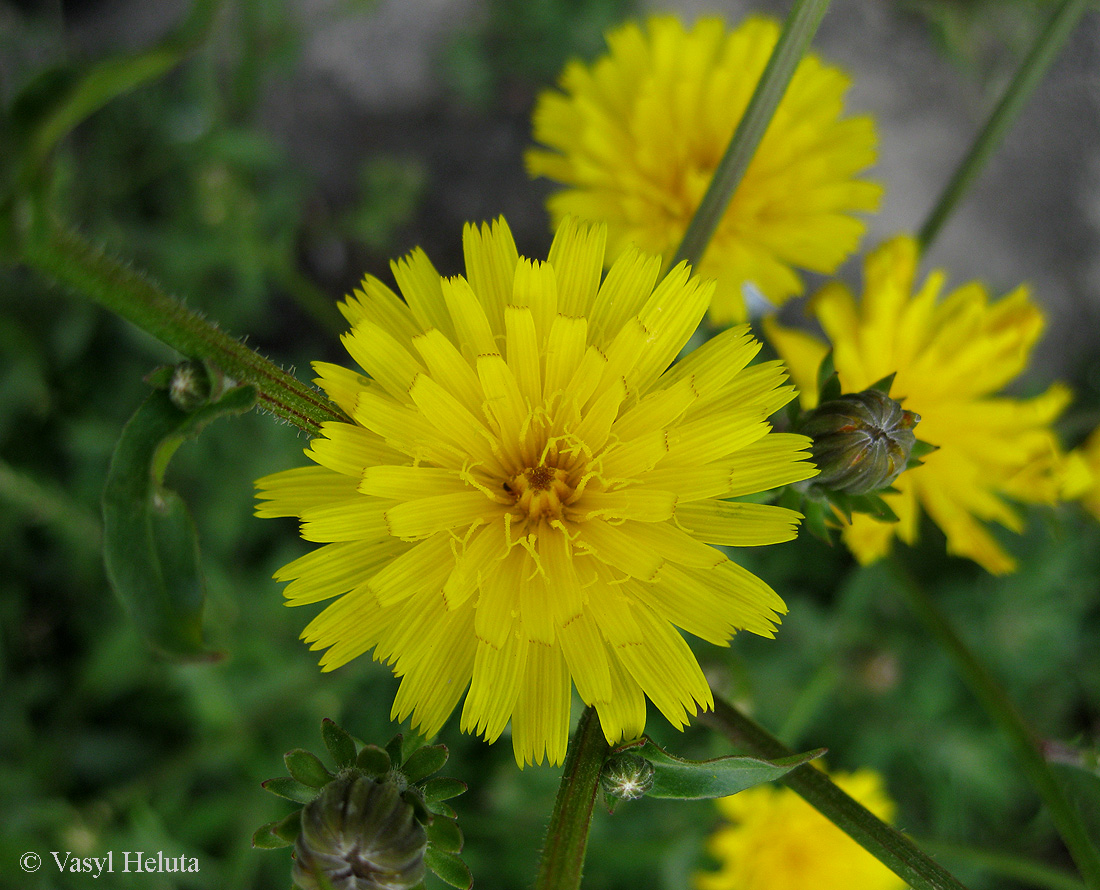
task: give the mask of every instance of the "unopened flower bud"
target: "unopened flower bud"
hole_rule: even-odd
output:
[[[913,428],[920,420],[919,415],[903,409],[898,402],[879,390],[869,389],[823,403],[811,412],[798,430],[813,439],[812,456],[821,473],[812,481],[822,488],[854,495],[866,494],[889,486],[906,467],[916,440]]]
[[[210,400],[213,388],[209,372],[202,362],[191,360],[186,360],[176,365],[172,372],[168,387],[169,398],[175,406],[184,411],[191,412],[204,405]]]
[[[605,763],[600,779],[604,791],[613,797],[624,800],[631,800],[643,797],[653,784],[655,769],[650,761],[638,755],[627,753],[620,753],[612,757]]]
[[[292,876],[296,885],[303,890],[320,890],[331,886],[332,890],[406,890],[421,882],[425,874],[424,856],[428,841],[425,828],[416,818],[414,807],[404,799],[397,784],[387,778],[378,779],[355,774],[338,777],[326,786],[319,796],[303,808],[301,816],[302,829],[296,842]]]

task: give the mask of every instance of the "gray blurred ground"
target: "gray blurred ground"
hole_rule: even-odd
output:
[[[425,213],[454,243],[462,220],[507,215],[523,250],[534,253],[547,237],[538,199],[546,187],[526,184],[520,155],[528,137],[525,108],[516,106],[490,117],[466,113],[451,100],[448,84],[439,77],[438,57],[458,30],[473,28],[486,11],[483,0],[380,0],[349,17],[346,0],[294,0],[304,34],[304,51],[295,76],[273,85],[264,103],[263,124],[285,142],[296,161],[318,176],[336,202],[350,189],[359,162],[374,153],[405,153],[423,159],[430,170]],[[979,276],[1001,291],[1027,280],[1052,319],[1038,354],[1051,375],[1085,375],[1095,398],[1100,385],[1100,13],[1089,13],[969,199],[961,206],[932,249],[928,262],[949,268],[954,283]],[[880,160],[875,175],[888,186],[883,211],[871,220],[870,243],[918,226],[995,99],[1002,82],[985,85],[959,71],[933,43],[926,28],[881,0],[835,0],[814,44],[820,55],[845,67],[855,78],[848,107],[875,115],[880,129]],[[150,40],[173,19],[172,4],[111,0],[93,22],[84,22],[82,38],[89,43]],[[688,18],[715,12],[734,20],[753,10],[785,16],[790,0],[650,3],[648,9],[680,8]],[[425,232],[428,251],[442,248]],[[338,253],[319,263],[347,261]]]

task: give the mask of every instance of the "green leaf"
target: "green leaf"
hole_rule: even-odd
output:
[[[369,775],[380,776],[389,772],[392,767],[391,757],[387,751],[375,745],[365,745],[359,752],[355,761],[357,767]]]
[[[426,804],[426,808],[430,813],[452,819],[457,818],[457,813],[450,805],[442,801],[435,801]]]
[[[458,796],[469,790],[466,783],[456,779],[445,777],[437,777],[428,781],[421,787],[425,801],[430,803],[447,800]]]
[[[868,514],[880,522],[889,523],[899,521],[897,515],[879,494],[875,493],[850,496],[850,502],[853,509],[861,513]]]
[[[278,836],[274,830],[279,821],[273,821],[262,826],[255,831],[251,840],[252,847],[258,849],[278,849],[284,847],[289,846],[289,842]]]
[[[646,738],[639,745],[623,747],[617,750],[628,750],[649,760],[655,768],[654,782],[646,796],[654,798],[677,799],[704,799],[725,797],[754,786],[781,778],[793,769],[822,755],[826,749],[820,749],[771,761],[745,756],[730,756],[704,761],[689,761],[671,755]]]
[[[252,838],[252,847],[262,849],[276,849],[291,845],[295,842],[300,831],[301,825],[300,810],[296,810],[283,818],[266,824],[257,829]]]
[[[104,525],[104,556],[108,579],[131,619],[148,642],[161,653],[177,658],[212,658],[217,656],[205,648],[202,637],[202,615],[205,596],[196,530],[182,499],[162,486],[165,469],[179,445],[219,415],[245,412],[255,404],[256,390],[249,386],[230,390],[220,401],[189,413],[174,406],[166,392],[153,392],[124,427],[110,465],[102,501]]]
[[[817,373],[818,405],[841,397],[842,392],[839,377],[835,369],[833,351],[830,349],[823,358]]]
[[[402,771],[410,783],[415,783],[433,774],[444,766],[450,753],[445,745],[425,746],[413,752],[402,766]]]
[[[329,718],[324,718],[322,723],[321,732],[325,746],[339,769],[348,768],[356,764],[356,745],[351,735],[344,730]]]
[[[263,789],[279,796],[295,802],[304,804],[313,801],[318,793],[316,789],[305,785],[290,777],[277,777],[261,782]]]
[[[877,390],[885,395],[889,396],[890,392],[897,371],[895,371],[872,384],[866,388]]]
[[[457,855],[433,848],[429,848],[425,854],[424,860],[427,867],[441,879],[452,886],[464,890],[469,890],[473,884],[473,879],[469,869]]]
[[[179,63],[198,46],[215,18],[220,0],[198,0],[192,6],[189,18],[162,42],[148,50],[129,56],[111,56],[84,71],[61,67],[49,69],[25,87],[12,103],[15,160],[12,167],[19,170],[20,185],[25,186],[39,174],[51,150],[80,123],[115,98],[164,74]]]
[[[912,448],[910,454],[910,467],[914,459],[922,458],[938,450],[940,446],[936,445],[917,439]]]
[[[428,839],[434,848],[457,854],[461,852],[463,845],[463,835],[455,820],[444,818],[436,818],[427,829]]]
[[[284,754],[284,762],[292,778],[311,788],[322,788],[331,781],[333,777],[317,756],[308,751],[301,749],[295,749]]]
[[[398,733],[386,743],[385,750],[391,765],[399,768],[404,761],[403,750],[404,737],[402,733]]]

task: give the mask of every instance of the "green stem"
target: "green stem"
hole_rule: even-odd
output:
[[[693,266],[697,265],[727,208],[756,151],[800,61],[807,51],[820,22],[830,4],[830,0],[796,0],[780,34],[776,45],[727,148],[674,256],[670,267],[685,259]]]
[[[146,331],[186,356],[210,361],[233,379],[257,386],[261,407],[312,435],[317,434],[323,422],[346,420],[320,393],[281,370],[273,363],[183,305],[132,268],[100,251],[77,234],[47,225],[43,231],[28,236],[24,241],[23,261],[37,271],[72,287]]]
[[[899,832],[881,820],[833,783],[823,772],[807,764],[790,771],[781,781],[797,793],[900,877],[914,890],[966,890],[962,884]],[[701,714],[699,720],[724,735],[737,746],[751,754],[771,760],[795,754],[766,730],[726,702],[715,696],[715,711]]]
[[[910,606],[948,654],[972,692],[982,705],[991,719],[998,724],[1014,748],[1024,772],[1047,807],[1056,828],[1074,861],[1087,887],[1091,890],[1100,890],[1100,854],[1092,843],[1073,805],[1066,795],[1041,751],[1038,740],[1002,688],[956,633],[938,607],[904,566],[895,557],[891,562],[892,573]]]
[[[942,193],[919,232],[918,239],[922,251],[927,250],[958,203],[967,192],[1014,122],[1036,86],[1044,76],[1068,37],[1090,4],[1090,0],[1063,0],[1027,56],[1005,93]]]
[[[1085,886],[1075,875],[1025,858],[971,847],[959,844],[921,839],[918,843],[930,854],[968,864],[994,874],[1038,888],[1047,888],[1051,890],[1086,890]]]
[[[576,890],[580,885],[590,824],[597,795],[600,772],[609,751],[596,711],[589,705],[583,714],[570,743],[541,858],[535,890]]]

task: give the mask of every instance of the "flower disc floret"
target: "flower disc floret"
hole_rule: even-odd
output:
[[[1023,286],[994,302],[980,282],[967,283],[939,299],[946,275],[938,269],[916,288],[918,248],[913,238],[900,235],[866,256],[861,302],[840,282],[830,282],[808,304],[831,342],[834,363],[844,392],[859,391],[896,372],[891,389],[903,407],[920,415],[919,439],[938,448],[922,458],[923,464],[899,475],[892,485],[898,492],[884,497],[900,521],[892,523],[857,514],[843,532],[846,543],[860,562],[869,563],[888,553],[895,535],[910,544],[915,543],[921,507],[945,533],[949,552],[974,560],[994,574],[1012,571],[1016,564],[982,524],[991,520],[1019,532],[1023,522],[1010,502],[1053,503],[1059,494],[1062,451],[1051,425],[1069,401],[1069,391],[1057,383],[1036,398],[1018,399],[996,394],[1025,369],[1032,348],[1042,331],[1044,317]],[[765,319],[765,333],[802,387],[803,407],[812,408],[817,397],[812,382],[829,346],[810,335]]]
[[[671,260],[746,109],[780,33],[777,21],[753,16],[731,30],[718,18],[701,18],[689,30],[674,16],[660,15],[621,26],[607,35],[608,52],[589,65],[575,60],[563,69],[558,88],[540,94],[533,115],[533,139],[541,145],[525,155],[529,174],[557,181],[565,188],[550,197],[547,206],[555,222],[570,214],[609,225],[609,261],[632,245]],[[754,288],[777,304],[803,291],[796,267],[830,274],[856,249],[866,226],[857,213],[877,210],[882,187],[857,177],[876,161],[876,136],[872,120],[867,116],[844,117],[844,96],[850,84],[848,76],[809,53],[801,60],[757,151],[716,230],[697,271],[719,282],[709,312],[714,323],[745,320],[744,290]]]
[[[800,514],[774,506],[727,500],[813,476],[806,437],[772,432],[766,419],[794,395],[778,362],[749,365],[759,348],[745,327],[728,330],[669,368],[704,314],[714,285],[692,278],[683,264],[658,283],[660,259],[631,250],[602,279],[606,231],[567,220],[558,231],[546,262],[521,259],[505,222],[464,231],[466,275],[443,278],[419,249],[392,266],[402,297],[373,277],[341,307],[352,326],[343,342],[366,375],[327,363],[315,363],[320,385],[353,422],[327,424],[305,453],[315,465],[259,479],[259,516],[299,516],[304,539],[324,545],[279,571],[290,605],[335,599],[302,633],[330,671],[369,651],[402,678],[392,717],[412,720],[426,736],[435,735],[465,693],[461,727],[495,741],[510,723],[517,761],[562,760],[568,735],[571,688],[596,709],[610,743],[642,734],[648,697],[676,727],[712,703],[708,684],[678,628],[721,646],[739,629],[770,637],[785,606],[773,591],[711,544],[763,545],[794,538]]]

